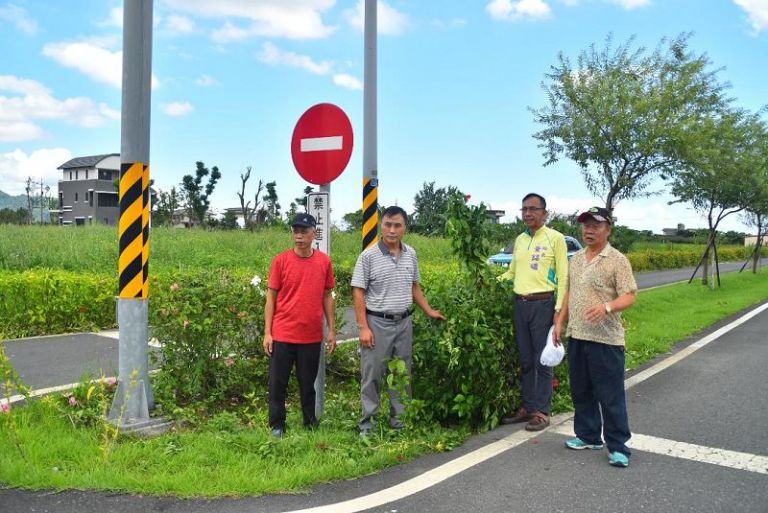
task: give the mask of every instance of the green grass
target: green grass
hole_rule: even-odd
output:
[[[116,273],[118,249],[116,227],[98,225],[81,227],[0,225],[0,269],[19,271],[35,268],[50,268],[79,272]],[[277,253],[291,247],[292,241],[288,228],[271,228],[254,232],[193,230],[160,227],[152,230],[150,242],[150,271],[183,268],[264,268]],[[427,263],[444,263],[452,257],[448,240],[408,234],[405,241],[417,249],[420,261]],[[333,232],[331,240],[333,261],[352,266],[361,248],[360,233]]]
[[[726,273],[721,276],[722,288],[712,290],[696,281],[690,284],[678,284],[639,292],[634,306],[623,313],[626,329],[627,368],[634,368],[658,354],[668,352],[674,344],[732,314],[768,299],[768,271],[764,268],[755,275],[750,272],[738,273]]]

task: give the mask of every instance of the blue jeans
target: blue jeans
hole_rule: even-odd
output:
[[[624,366],[625,362],[624,347],[570,338],[568,349],[568,358],[571,394],[575,409],[574,426],[575,435],[587,444],[601,444],[601,434],[604,434],[606,444],[610,452],[619,452],[628,456],[632,453],[626,445],[631,436],[627,413],[624,384]]]

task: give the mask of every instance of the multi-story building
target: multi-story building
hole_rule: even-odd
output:
[[[58,181],[59,199],[58,223],[65,225],[81,225],[97,223],[112,225],[116,225],[119,218],[119,208],[118,191],[114,184],[119,177],[120,161],[120,154],[107,154],[74,158],[58,167],[62,172],[62,179]]]

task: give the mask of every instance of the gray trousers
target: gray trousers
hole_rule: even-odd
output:
[[[373,427],[373,419],[378,413],[380,406],[380,394],[382,385],[386,386],[385,379],[388,373],[387,362],[394,357],[398,357],[405,362],[409,377],[412,366],[412,320],[410,316],[399,321],[393,321],[367,314],[367,321],[374,337],[374,348],[361,347],[361,390],[362,418],[358,425],[361,429]],[[397,418],[405,411],[397,390],[387,389],[390,405],[390,425],[394,427],[401,426],[401,421]],[[410,384],[408,390],[410,398]]]
[[[553,368],[541,365],[540,360],[541,354],[546,344],[547,334],[553,323],[554,309],[554,298],[544,300],[530,301],[523,301],[517,300],[515,304],[514,317],[515,336],[517,341],[521,369],[522,401],[522,406],[527,412],[531,413],[536,411],[549,414],[552,391]]]

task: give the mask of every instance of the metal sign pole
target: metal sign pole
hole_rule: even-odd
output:
[[[317,222],[317,232],[315,240],[315,249],[324,252],[330,257],[331,250],[330,195],[330,183],[320,185],[319,192],[310,193],[307,197],[307,209],[310,214],[314,216]],[[323,336],[323,342],[321,345],[321,351],[318,371],[314,386],[316,394],[315,414],[318,419],[322,418],[324,411],[324,406],[325,400],[324,395],[326,371],[326,366],[325,341],[327,336],[328,328],[327,322],[324,319]]]
[[[148,374],[148,291],[149,223],[149,156],[153,0],[124,0],[121,135],[121,165],[119,187],[120,217],[119,222],[119,287],[117,319],[119,327],[118,386],[108,418],[120,427],[135,427],[149,422],[149,410],[155,407]]]
[[[362,210],[363,214],[362,245],[363,250],[378,242],[378,181],[377,158],[377,0],[365,0],[364,17],[364,130],[363,157],[363,195]]]

